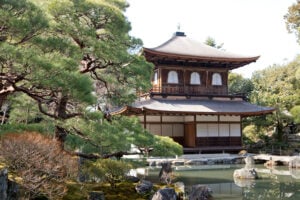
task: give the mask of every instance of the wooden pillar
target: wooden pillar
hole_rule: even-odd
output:
[[[196,120],[197,122],[196,118],[196,114],[194,114],[194,124],[195,136],[194,141],[195,139],[195,147],[199,146],[198,145],[197,140],[197,124]]]
[[[183,92],[186,93],[186,85],[185,80],[186,70],[184,70],[183,73]]]
[[[162,137],[162,114],[160,112],[160,134]]]
[[[208,82],[209,78],[209,73],[210,72],[206,71],[206,88],[208,88],[208,86],[209,80]]]
[[[242,117],[240,116],[239,115],[240,119],[240,141],[241,147],[243,145],[242,134]]]
[[[144,129],[146,129],[146,112],[144,110],[143,114],[144,116]]]

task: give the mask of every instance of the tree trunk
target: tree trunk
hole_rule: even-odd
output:
[[[67,135],[67,131],[63,128],[59,126],[56,125],[55,128],[55,137],[56,139],[60,144],[61,149],[64,150],[64,143],[66,139]]]
[[[5,106],[5,102],[7,98],[8,94],[1,94],[0,97],[0,111],[2,111],[1,124],[1,125],[4,124],[6,116],[8,110],[8,106]]]
[[[66,112],[67,108],[68,98],[65,94],[64,96],[61,92],[58,95],[58,99],[56,109],[55,107],[55,112],[56,116],[60,119],[65,119],[66,117]]]

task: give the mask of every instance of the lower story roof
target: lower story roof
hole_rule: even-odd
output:
[[[149,114],[181,114],[185,115],[192,114],[218,115],[231,115],[252,116],[261,115],[271,113],[274,111],[274,108],[260,106],[252,104],[243,100],[218,100],[202,99],[198,100],[192,99],[160,99],[150,98],[150,99],[138,101],[127,107],[122,109],[119,113],[126,112],[129,114],[141,114],[145,112]]]

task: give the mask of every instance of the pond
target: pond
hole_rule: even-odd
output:
[[[257,171],[260,179],[254,180],[234,180],[233,173],[235,169],[239,169],[244,167],[244,165],[202,165],[200,166],[182,166],[174,167],[173,170],[176,177],[173,182],[177,182],[179,181],[184,183],[187,190],[193,185],[197,184],[201,184],[209,186],[213,192],[213,199],[232,200],[238,199],[249,200],[287,199],[292,200],[300,200],[300,170],[291,170],[287,167],[282,166],[271,169],[266,168],[262,165],[254,165]],[[145,179],[155,183],[159,182],[158,174],[161,168],[149,167],[136,170],[139,176],[144,176]]]

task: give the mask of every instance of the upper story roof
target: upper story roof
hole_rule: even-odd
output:
[[[183,62],[188,63],[198,63],[210,67],[210,66],[223,67],[230,69],[237,68],[256,61],[260,56],[246,56],[232,53],[215,48],[192,39],[186,37],[184,33],[180,32],[176,32],[173,37],[164,43],[157,47],[153,48],[144,48],[144,53],[148,61],[152,62],[163,63],[167,63],[171,61]]]

